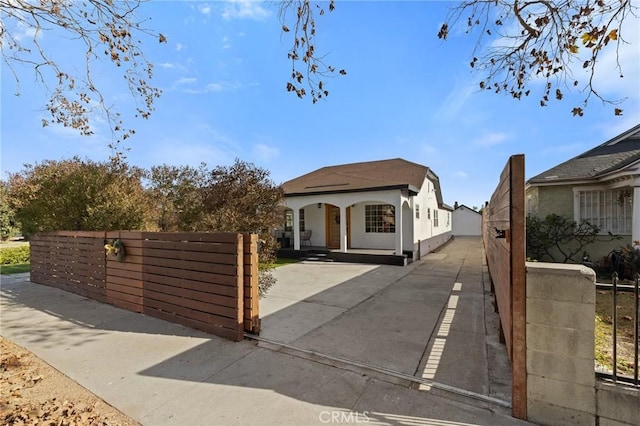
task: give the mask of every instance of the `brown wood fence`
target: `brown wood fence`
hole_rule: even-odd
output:
[[[524,155],[513,155],[508,161],[501,174],[499,183],[488,204],[483,211],[483,239],[489,270],[494,287],[501,325],[512,366],[512,413],[516,418],[526,419],[526,317],[525,222],[525,206]]]
[[[244,330],[259,334],[257,235],[230,233],[168,233],[125,231],[108,232],[58,232],[35,235],[31,239],[31,281],[60,288],[126,309],[196,328],[237,341],[242,339]],[[119,239],[124,246],[126,255],[122,262],[106,254],[104,243]]]

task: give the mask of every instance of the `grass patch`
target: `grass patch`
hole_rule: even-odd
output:
[[[620,374],[629,375],[633,373],[634,342],[634,294],[629,292],[618,292],[617,299],[617,324],[618,328],[617,343],[617,369]],[[612,295],[611,290],[597,290],[596,297],[595,342],[595,357],[597,364],[608,370],[612,370],[612,355],[613,351],[612,338],[613,334]]]
[[[29,262],[30,258],[30,245],[19,245],[21,246],[9,247],[3,247],[0,251],[0,264],[4,265],[8,265],[25,263]]]
[[[15,274],[19,273],[30,272],[30,263],[18,263],[20,264],[4,265],[0,265],[0,274],[4,275]]]
[[[300,260],[301,259],[289,258],[277,258],[275,263],[268,264],[269,269],[270,268],[275,268],[286,265],[299,262]]]

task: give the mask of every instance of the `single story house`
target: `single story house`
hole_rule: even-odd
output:
[[[479,212],[462,204],[454,203],[454,210],[452,214],[452,232],[454,236],[482,236],[482,214]]]
[[[293,250],[299,250],[306,245],[336,250],[346,253],[352,250],[392,250],[394,255],[417,259],[441,245],[451,237],[451,213],[453,209],[443,202],[439,178],[430,168],[402,159],[393,159],[331,166],[322,168],[283,183],[285,204],[288,209],[285,230],[289,230],[293,236]]]
[[[526,182],[526,211],[528,215],[535,215],[542,219],[553,213],[570,217],[577,222],[586,221],[599,227],[603,238],[586,249],[592,261],[597,261],[614,250],[640,239],[640,124],[606,142],[533,177]],[[610,240],[608,232],[623,238],[618,240]]]

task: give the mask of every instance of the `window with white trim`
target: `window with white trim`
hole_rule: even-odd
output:
[[[419,204],[416,204],[415,207],[415,217],[416,219],[420,219],[420,208]]]
[[[633,193],[630,188],[619,188],[621,189],[601,190],[582,190],[576,191],[576,216],[575,220],[578,222],[585,221],[600,228],[600,233],[607,233],[627,235],[632,233]]]
[[[431,211],[429,207],[427,210],[427,219],[430,220],[431,220]]]
[[[386,204],[380,204],[376,205],[365,205],[365,233],[395,233],[395,210],[394,206]]]
[[[433,225],[434,227],[438,227],[439,223],[438,214],[438,210],[436,209],[434,209],[434,216]]]

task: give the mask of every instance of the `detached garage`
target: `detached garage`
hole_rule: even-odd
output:
[[[464,205],[458,205],[454,210],[452,216],[452,232],[454,236],[482,236],[482,214]]]

